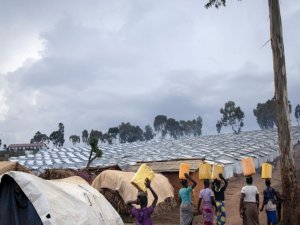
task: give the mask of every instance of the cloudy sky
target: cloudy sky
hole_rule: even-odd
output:
[[[229,1],[227,8],[206,10],[203,6],[206,0],[155,0],[53,0],[49,1],[29,0],[0,0],[0,137],[3,143],[28,142],[37,130],[48,134],[56,129],[59,122],[64,122],[66,135],[81,134],[83,129],[98,129],[104,131],[123,122],[129,122],[143,127],[147,124],[152,124],[155,115],[162,114],[179,119],[191,119],[201,115],[203,119],[203,134],[216,134],[215,124],[220,117],[219,109],[229,100],[235,101],[245,112],[245,130],[258,129],[253,111],[257,103],[265,101],[273,96],[274,92],[272,57],[270,43],[262,47],[269,39],[268,1],[257,0]],[[288,81],[289,98],[294,106],[300,103],[300,31],[299,27],[300,15],[300,0],[281,1]]]

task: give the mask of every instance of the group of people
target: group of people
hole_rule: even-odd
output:
[[[213,225],[214,215],[216,215],[216,225],[225,225],[226,221],[225,198],[225,191],[228,185],[228,181],[224,178],[222,174],[218,174],[220,179],[215,179],[211,185],[209,180],[204,180],[204,188],[200,191],[197,209],[198,213],[203,215],[203,219],[204,225]],[[241,189],[240,208],[239,206],[240,215],[243,221],[243,225],[259,225],[259,192],[256,186],[253,185],[253,178],[250,176],[246,178],[246,185]],[[266,207],[267,223],[269,225],[276,225],[281,217],[281,205],[282,199],[278,191],[271,187],[271,181],[266,178],[265,185],[266,183],[266,188],[263,193],[263,202],[260,211],[263,211]],[[192,189],[198,184],[186,174],[186,180],[182,180],[182,187],[179,192],[180,202],[181,202],[180,213],[180,225],[192,225],[193,221],[193,213],[191,197]],[[192,182],[192,186],[188,186],[188,179]],[[222,180],[224,183],[222,186]]]
[[[252,176],[246,178],[246,183],[247,185],[243,187],[241,192],[240,207],[239,206],[241,218],[243,219],[243,225],[259,225],[259,192],[257,188],[253,183]],[[266,208],[267,222],[268,225],[275,225],[280,221],[281,217],[281,207],[282,199],[278,191],[271,187],[271,181],[268,179],[265,180],[266,187],[263,193],[263,202],[260,211],[263,211],[264,208]]]
[[[229,182],[224,178],[221,173],[219,176],[220,179],[215,179],[211,185],[208,179],[204,180],[204,189],[200,190],[197,209],[198,213],[203,215],[204,225],[213,225],[214,215],[216,215],[216,219],[217,225],[224,225],[226,221],[225,200],[225,191]],[[182,187],[179,191],[179,197],[181,205],[180,208],[180,225],[192,225],[193,221],[194,213],[192,207],[192,203],[191,198],[192,190],[197,184],[193,179],[188,176],[188,174],[185,174],[187,180],[182,180]],[[188,186],[188,179],[192,182],[192,186]],[[224,183],[222,186],[222,180]]]
[[[214,219],[216,217],[216,225],[225,225],[226,221],[225,198],[225,191],[228,185],[228,181],[224,178],[222,174],[219,174],[219,179],[215,179],[211,184],[209,180],[204,180],[204,188],[200,191],[197,209],[197,213],[203,215],[203,219],[204,225],[213,225]],[[246,186],[242,187],[239,211],[244,225],[259,225],[259,192],[257,188],[253,183],[253,178],[250,176],[246,178]],[[131,214],[135,219],[137,225],[153,225],[151,218],[151,216],[157,203],[158,197],[155,191],[152,189],[150,180],[146,179],[145,183],[146,187],[150,190],[154,198],[152,203],[148,208],[148,199],[146,193],[139,193],[136,200],[127,202],[128,205],[131,206]],[[192,202],[192,191],[198,183],[187,174],[185,174],[185,179],[181,181],[182,187],[179,191],[180,209],[180,225],[193,225],[194,212]],[[279,194],[271,185],[271,181],[267,179],[265,180],[266,188],[263,193],[264,198],[260,211],[266,209],[267,221],[267,225],[276,225],[280,219],[281,205],[282,200]],[[133,204],[140,205],[140,208],[136,208]],[[191,185],[188,184],[190,180]]]

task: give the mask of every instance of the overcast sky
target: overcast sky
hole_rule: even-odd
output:
[[[178,119],[193,119],[200,115],[203,119],[203,134],[216,134],[215,123],[221,117],[219,110],[227,100],[234,100],[245,112],[245,130],[259,129],[252,111],[258,102],[263,102],[274,95],[274,84],[271,47],[269,43],[262,47],[269,39],[268,1],[257,0],[229,1],[226,8],[205,10],[205,0],[108,0],[50,0],[46,1],[32,0],[0,0],[0,139],[7,144],[28,142],[37,130],[49,134],[58,128],[58,123],[63,122],[65,126],[66,138],[71,134],[81,135],[83,129],[96,129],[106,132],[109,127],[118,125],[122,122],[129,122],[143,127],[147,124],[152,124],[155,116],[161,114]],[[300,0],[288,0],[281,3],[288,81],[288,94],[294,108],[296,104],[300,104],[300,28]],[[293,124],[297,124],[292,113]]]

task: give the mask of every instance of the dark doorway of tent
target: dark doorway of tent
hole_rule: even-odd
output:
[[[18,185],[13,178],[7,175],[3,175],[0,185],[0,225],[41,225],[43,224],[40,218],[33,205]]]

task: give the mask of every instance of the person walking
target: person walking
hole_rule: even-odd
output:
[[[213,225],[214,212],[213,207],[215,207],[217,212],[216,204],[213,192],[210,187],[210,181],[207,179],[205,179],[204,182],[204,189],[201,190],[199,196],[198,206],[197,208],[200,214],[203,214],[204,225]],[[202,206],[200,210],[200,208],[202,202]]]
[[[246,186],[243,187],[241,191],[240,205],[239,209],[241,218],[243,219],[243,225],[259,225],[259,192],[256,186],[253,185],[253,179],[250,175],[249,177],[246,177]]]
[[[154,198],[154,199],[150,207],[147,207],[148,203],[148,201],[147,192],[139,193],[136,200],[132,201],[128,201],[127,204],[128,205],[132,207],[131,211],[131,215],[135,218],[136,224],[137,225],[153,225],[151,218],[152,213],[154,212],[154,207],[155,209],[158,199],[158,197],[155,191],[152,189],[150,180],[146,177],[145,183],[146,187],[150,190]],[[140,208],[135,208],[132,204],[140,205]]]
[[[260,211],[264,211],[263,210],[266,205],[267,223],[269,225],[276,225],[278,221],[277,214],[276,206],[276,202],[279,200],[281,200],[275,189],[271,187],[271,181],[268,179],[266,179],[265,184],[266,184],[266,188],[263,193],[264,197],[263,203],[261,208]]]
[[[225,225],[226,221],[225,199],[225,191],[228,185],[228,181],[224,178],[222,174],[219,174],[219,178],[222,180],[217,179],[215,179],[212,185],[212,190],[213,190],[216,203],[216,215],[217,225]],[[222,181],[224,182],[224,185],[222,187],[221,182]]]
[[[190,178],[188,174],[184,174],[186,178],[187,179],[185,179],[181,181],[182,187],[179,191],[180,209],[180,225],[192,225],[193,221],[193,211],[191,199],[191,195],[192,191],[195,187],[198,184],[191,178]],[[189,179],[192,183],[192,185],[190,186],[188,186],[188,181]]]

